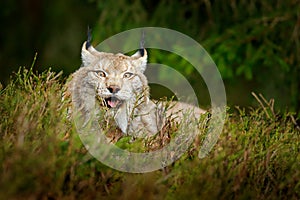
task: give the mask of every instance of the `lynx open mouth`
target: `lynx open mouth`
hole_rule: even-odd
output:
[[[105,102],[107,107],[110,108],[116,108],[122,105],[123,101],[115,97],[108,97],[110,98],[105,98]]]

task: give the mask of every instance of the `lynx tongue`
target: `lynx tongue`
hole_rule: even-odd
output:
[[[114,97],[112,97],[107,100],[107,104],[111,107],[114,108],[118,106],[120,102],[120,100]]]

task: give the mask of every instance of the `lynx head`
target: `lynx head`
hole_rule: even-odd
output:
[[[102,106],[106,106],[108,108],[112,108],[117,109],[127,102],[133,103],[139,95],[148,99],[148,84],[145,75],[143,74],[146,68],[147,62],[147,53],[145,49],[141,49],[131,56],[128,56],[120,53],[116,54],[101,52],[97,50],[87,42],[85,42],[82,47],[81,55],[82,57],[82,68],[87,70],[86,78],[88,79],[88,83],[95,89],[96,94],[102,101]]]

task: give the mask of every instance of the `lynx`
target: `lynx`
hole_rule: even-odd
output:
[[[166,119],[171,118],[176,121],[182,120],[185,112],[192,111],[190,117],[197,118],[206,111],[182,102],[161,102],[150,100],[149,95],[149,88],[147,78],[144,74],[147,66],[147,52],[145,48],[141,48],[133,56],[128,56],[120,53],[115,54],[97,51],[88,41],[83,44],[81,52],[82,61],[82,65],[76,72],[72,74],[71,80],[67,83],[67,91],[71,98],[73,109],[79,111],[83,117],[85,121],[89,121],[89,113],[94,112],[96,104],[102,112],[106,116],[112,117],[115,124],[124,134],[135,136],[143,135],[153,135],[160,131],[161,127],[166,123]]]

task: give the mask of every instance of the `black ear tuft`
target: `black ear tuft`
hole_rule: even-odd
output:
[[[142,58],[144,55],[144,49],[139,49],[139,52]]]
[[[91,34],[91,30],[88,25],[87,35],[86,48],[87,50],[91,45],[91,41],[92,37]]]
[[[143,30],[142,33],[142,34],[140,42],[140,47],[139,52],[142,57],[144,56],[145,42],[145,34]]]

